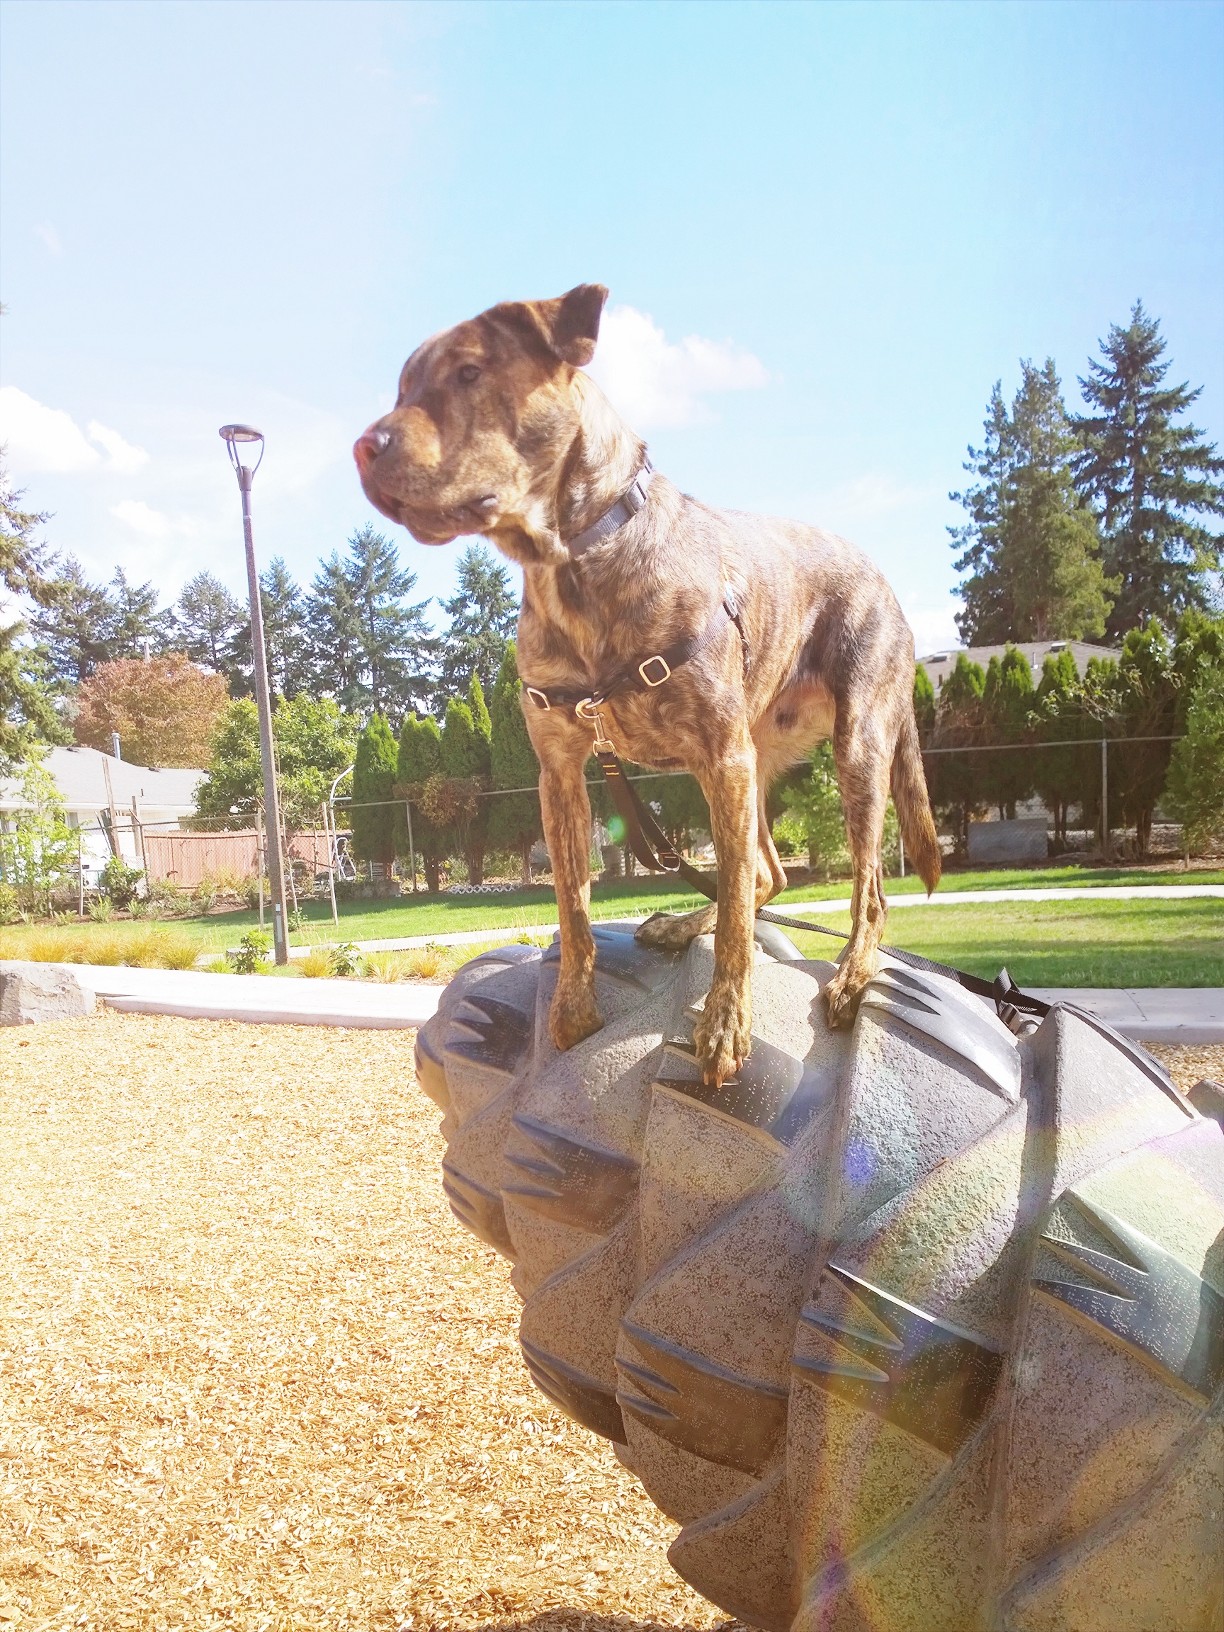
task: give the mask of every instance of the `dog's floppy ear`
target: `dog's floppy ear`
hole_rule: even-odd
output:
[[[562,360],[576,366],[587,365],[594,357],[602,310],[608,296],[608,289],[601,284],[580,284],[561,297],[534,303],[551,347]]]

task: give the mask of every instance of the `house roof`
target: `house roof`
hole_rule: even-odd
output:
[[[962,651],[969,660],[985,668],[993,657],[1001,658],[1011,644],[1029,660],[1035,679],[1039,681],[1045,658],[1066,649],[1071,651],[1078,671],[1082,676],[1090,659],[1099,658],[1116,661],[1121,653],[1116,649],[1076,640],[1061,641],[1022,642],[967,648],[946,647],[927,655],[920,655],[917,660],[926,670],[937,692],[954,667]]]
[[[52,747],[42,761],[56,783],[67,811],[96,813],[113,802],[118,809],[128,812],[134,797],[143,806],[185,815],[193,812],[195,788],[205,773],[202,769],[156,769],[129,763],[87,746]],[[18,778],[0,778],[0,810],[21,808]],[[110,792],[106,783],[109,771]]]

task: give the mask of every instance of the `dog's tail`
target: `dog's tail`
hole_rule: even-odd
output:
[[[899,735],[891,767],[891,789],[907,854],[931,893],[941,877],[942,856],[931,808],[921,755],[916,720],[912,710],[907,710]]]

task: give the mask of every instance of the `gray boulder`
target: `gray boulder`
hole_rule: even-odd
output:
[[[27,961],[1,961],[0,966],[0,1025],[22,1025],[76,1018],[93,1013],[96,1007],[96,996],[75,971],[59,965]]]
[[[829,1031],[820,994],[835,966],[802,959],[775,929],[763,935],[754,975],[754,1047],[738,1078],[715,1092],[701,1084],[691,1031],[713,967],[708,937],[675,956],[639,947],[625,927],[596,930],[602,1031],[561,1055],[546,1030],[558,951],[508,946],[460,970],[417,1040],[418,1082],[444,1111],[443,1185],[457,1218],[513,1261],[524,1361],[544,1394],[613,1444],[657,1504],[683,1526],[668,1555],[681,1576],[726,1611],[774,1632],[1123,1632],[1207,1632],[1224,1624],[1224,1128],[1188,1104],[1153,1060],[1088,1013],[1062,1005],[1023,1038],[952,981],[885,960],[849,1033]]]

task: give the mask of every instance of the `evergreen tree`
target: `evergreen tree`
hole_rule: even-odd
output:
[[[2,457],[0,460],[0,584],[13,595],[27,595],[40,603],[45,593],[51,567],[48,548],[37,537],[38,530],[48,518],[45,513],[23,511],[20,507],[23,493],[11,487]]]
[[[278,695],[291,698],[311,689],[310,647],[303,595],[281,556],[272,557],[265,572],[260,576],[262,613],[271,687]]]
[[[57,684],[45,651],[27,640],[25,620],[18,618],[0,625],[0,774],[6,770],[37,742],[65,742],[69,737],[56,707]],[[0,586],[12,595],[30,597],[36,604],[45,603],[48,593],[49,552],[36,535],[46,516],[20,509],[21,494],[10,487],[4,468],[0,463]]]
[[[334,695],[343,706],[359,707],[368,696],[368,690],[362,685],[363,671],[359,624],[345,563],[337,551],[320,563],[305,608],[314,686],[319,692]]]
[[[184,585],[174,614],[176,644],[193,660],[228,678],[234,666],[234,640],[244,620],[242,606],[221,582],[209,572],[201,571]]]
[[[1170,367],[1159,325],[1137,301],[1126,329],[1113,325],[1101,346],[1104,361],[1090,359],[1088,377],[1079,381],[1085,400],[1094,411],[1074,421],[1082,446],[1075,463],[1076,481],[1099,515],[1107,569],[1120,578],[1120,588],[1107,628],[1116,637],[1155,616],[1168,628],[1187,607],[1205,608],[1211,597],[1210,574],[1221,566],[1221,532],[1211,530],[1206,518],[1224,515],[1224,461],[1195,425],[1175,423],[1199,397],[1202,388],[1162,385]]]
[[[397,774],[397,745],[386,717],[376,711],[358,737],[353,778],[351,818],[353,852],[358,859],[390,865],[395,856],[395,807],[390,803]]]
[[[996,384],[986,422],[986,441],[982,451],[970,450],[970,468],[983,479],[977,487],[953,496],[969,510],[970,522],[952,531],[954,545],[962,550],[955,567],[971,574],[961,589],[965,608],[956,621],[968,644],[990,644],[1008,640],[1098,637],[1104,630],[1110,590],[1100,563],[1095,518],[1075,490],[1071,469],[1076,443],[1053,362],[1048,358],[1043,369],[1023,360],[1021,382],[1008,414]]]
[[[79,560],[69,554],[47,586],[46,596],[31,620],[33,631],[46,650],[52,674],[62,683],[76,684],[88,677],[99,663],[110,660],[109,631],[113,611],[106,589],[87,580]]]
[[[507,644],[514,633],[518,610],[508,571],[483,544],[475,543],[466,547],[458,559],[458,584],[455,595],[441,605],[451,622],[440,644],[438,691],[439,706],[443,708],[450,697],[463,694],[473,673],[478,675],[485,690],[491,693]]]
[[[43,650],[24,639],[25,625],[20,619],[6,624],[0,623],[0,776],[4,775],[37,744],[62,744],[70,741],[70,735],[56,706],[58,689]]]
[[[982,699],[987,733],[994,744],[1016,744],[1015,749],[979,756],[979,776],[982,795],[998,806],[1001,819],[1014,819],[1016,804],[1029,796],[1033,788],[1033,760],[1026,746],[1030,713],[1034,700],[1034,689],[1030,665],[1021,652],[1009,644],[1002,658],[992,657],[986,671]]]
[[[520,853],[523,886],[531,885],[530,856],[533,845],[543,837],[538,791],[539,766],[530,740],[521,702],[521,685],[517,672],[515,643],[510,640],[505,648],[491,694],[491,781],[494,789],[532,789],[528,792],[503,792],[490,800],[489,837],[491,843]]]
[[[924,740],[928,737],[934,726],[936,714],[936,693],[928,672],[920,662],[916,664],[913,691],[913,704],[920,737]]]
[[[988,736],[984,707],[985,671],[961,652],[953,669],[944,682],[940,695],[933,746],[942,749],[961,749],[982,744]],[[984,803],[979,770],[974,761],[980,756],[954,752],[939,752],[927,761],[930,792],[933,804],[942,807],[952,820],[962,852],[967,845],[969,820]]]
[[[158,593],[152,583],[130,584],[122,568],[117,568],[107,594],[109,606],[104,636],[107,660],[142,657],[165,650],[172,622],[172,615],[160,607]]]
[[[440,887],[440,863],[445,855],[444,834],[425,809],[425,789],[441,777],[441,733],[437,722],[430,715],[420,718],[411,712],[404,721],[399,740],[394,794],[411,806],[411,850],[423,863],[428,890],[436,893]],[[409,859],[410,839],[406,810],[397,810],[394,830],[396,850],[401,859]]]
[[[953,548],[962,552],[954,562],[954,570],[971,575],[961,588],[964,609],[955,620],[965,642],[991,644],[1011,637],[1015,621],[1013,599],[998,562],[1002,541],[1002,493],[1011,467],[1012,431],[1000,380],[993,387],[983,428],[984,440],[980,450],[970,446],[964,469],[979,478],[976,486],[949,494],[949,499],[964,506],[970,519],[959,527],[949,528]]]
[[[1210,846],[1224,844],[1224,663],[1202,673],[1193,691],[1187,709],[1185,735],[1176,743],[1170,766],[1165,799],[1171,813],[1183,824],[1183,840],[1186,853],[1205,852]]]
[[[483,882],[483,865],[487,834],[488,804],[480,795],[487,788],[491,761],[490,723],[477,680],[473,676],[473,691],[479,703],[479,713],[467,702],[452,698],[447,707],[441,735],[441,773],[447,785],[443,798],[447,801],[446,819],[449,832],[449,848],[463,852],[468,872],[468,882],[477,885]]]
[[[1033,701],[1034,734],[1038,746],[1033,756],[1033,778],[1035,789],[1053,817],[1056,847],[1067,848],[1070,809],[1077,804],[1090,822],[1099,799],[1100,777],[1099,751],[1094,740],[1082,747],[1076,746],[1076,739],[1096,739],[1101,734],[1099,725],[1085,710],[1082,682],[1070,649],[1045,657],[1041,679]]]
[[[333,674],[315,674],[303,595],[281,556],[275,556],[260,577],[260,597],[270,688],[275,696],[291,698],[310,691],[316,683],[319,692],[341,692]],[[249,614],[244,611],[234,635],[230,688],[233,695],[249,695],[253,690],[253,662]]]
[[[396,715],[424,705],[431,693],[431,669],[437,643],[424,614],[428,601],[409,605],[406,599],[416,583],[415,574],[400,569],[395,545],[367,523],[349,538],[347,557],[335,553],[323,564],[314,582],[308,613],[318,683],[332,687],[343,706],[362,713],[374,709]]]

